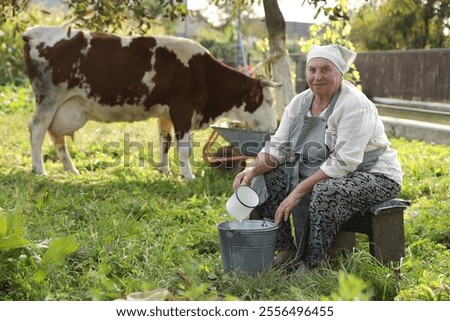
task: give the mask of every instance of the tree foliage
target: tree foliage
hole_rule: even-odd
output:
[[[159,21],[172,21],[182,19],[191,14],[187,9],[183,0],[67,0],[66,4],[68,9],[63,20],[71,27],[85,28],[96,31],[114,32],[119,30],[122,32],[147,34],[151,28],[155,28],[155,23]],[[269,60],[277,62],[279,66],[272,64],[272,74],[280,83],[285,83],[281,90],[286,92],[282,103],[284,107],[292,95],[288,81],[291,77],[288,66],[288,61],[282,62],[289,57],[278,59],[286,53],[285,42],[285,28],[283,23],[274,23],[274,21],[285,21],[280,11],[275,20],[274,10],[270,11],[266,13],[266,23],[269,36],[270,52]],[[34,1],[28,0],[0,0],[0,25],[2,26],[6,21],[10,22],[13,17],[12,34],[24,30],[26,26],[38,23],[31,12],[25,10]],[[272,9],[279,10],[277,0],[233,0],[229,1],[221,0],[209,0],[219,9],[228,14],[229,18],[225,19],[225,23],[235,20],[238,11],[250,13],[250,6],[254,4],[270,4]],[[339,3],[333,7],[328,5],[326,0],[303,0],[314,5],[317,10],[317,15],[321,12],[329,16],[332,21],[348,21],[347,10]],[[48,14],[45,9],[40,11]]]
[[[164,17],[172,21],[178,19],[183,19],[189,14],[183,0],[71,0],[65,2],[69,9],[65,18],[66,21],[73,22],[74,26],[97,31],[107,31],[126,30],[131,28],[130,32],[145,34],[151,27],[155,20]],[[34,2],[30,0],[0,0],[0,26],[7,21],[14,18],[16,22],[16,29],[20,31],[34,18],[25,10]]]
[[[8,20],[15,16],[19,14],[30,4],[31,0],[0,0],[0,26]]]
[[[182,0],[100,0],[71,0],[68,4],[71,12],[74,16],[75,26],[87,28],[91,30],[108,31],[124,30],[126,25],[130,27],[130,22],[133,22],[130,32],[144,34],[148,32],[155,20],[162,16],[168,18],[172,21],[180,18],[184,19],[188,13],[187,9]]]
[[[333,21],[337,21],[339,20],[344,21],[348,21],[349,17],[347,8],[347,4],[343,4],[339,1],[333,1],[334,6],[330,6],[327,2],[331,2],[328,0],[303,0],[304,4],[306,2],[313,5],[316,11],[314,18],[316,18],[322,13],[327,16],[329,20]]]
[[[10,84],[21,85],[28,82],[23,65],[23,41],[18,33],[22,30],[18,19],[10,18],[1,25],[0,34],[0,67],[0,85]],[[27,11],[26,15],[23,15],[24,20],[20,22],[24,24],[27,20],[31,24],[58,25],[64,23],[64,13],[57,8],[48,13],[42,6],[38,5],[33,7],[33,9]]]
[[[223,28],[228,25],[233,24],[235,25],[239,12],[242,18],[247,17],[251,17],[255,15],[254,10],[253,4],[256,3],[260,4],[261,0],[234,0],[230,1],[222,0],[207,0],[208,4],[213,7],[217,14],[219,21],[214,21],[215,28]]]
[[[68,5],[69,10],[66,17],[67,20],[72,19],[76,27],[81,27],[93,30],[108,30],[113,31],[123,29],[124,24],[130,21],[136,22],[134,32],[145,33],[156,19],[163,17],[172,20],[183,19],[191,14],[185,4],[184,0],[69,0],[64,2]],[[0,0],[0,26],[5,22],[13,18],[19,17],[16,24],[17,30],[23,30],[27,23],[33,20],[26,12],[26,8],[31,5],[34,1],[30,0]],[[215,6],[224,20],[224,24],[228,23],[236,17],[238,11],[244,11],[251,15],[251,5],[256,4],[261,5],[263,0],[208,0]],[[317,10],[316,16],[322,13],[328,16],[330,20],[348,20],[347,12],[338,4],[333,6],[328,5],[326,0],[303,0],[304,3],[312,4]]]
[[[446,47],[450,46],[449,34],[450,22],[450,0],[370,0],[363,5],[357,12],[353,14],[351,21],[354,28],[352,34],[351,38],[360,50],[416,49],[423,48],[433,48]]]

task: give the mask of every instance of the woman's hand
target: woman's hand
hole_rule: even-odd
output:
[[[302,198],[312,191],[315,184],[321,181],[330,178],[320,169],[309,177],[300,182],[295,188],[288,196],[280,205],[277,210],[275,214],[275,223],[278,224],[284,219],[286,222],[289,218],[289,217],[295,206],[299,203]]]
[[[275,214],[275,223],[278,224],[283,220],[286,221],[288,220],[290,215],[294,208],[300,201],[302,198],[301,194],[300,196],[294,189],[288,196],[279,206]]]
[[[236,190],[240,185],[245,184],[250,185],[254,177],[250,170],[245,170],[236,175],[233,185],[233,190]]]
[[[240,185],[245,184],[250,185],[254,178],[276,168],[278,164],[277,160],[269,154],[264,152],[260,152],[257,156],[252,166],[248,167],[242,172],[236,175],[233,185],[233,190],[236,190]]]

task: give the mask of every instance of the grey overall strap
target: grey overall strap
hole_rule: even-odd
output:
[[[299,113],[297,117],[307,115],[307,114],[310,110],[315,94],[311,91],[305,98]],[[329,120],[328,119],[334,110],[336,103],[341,92],[341,91],[340,87],[333,96],[323,117],[327,122]]]
[[[341,91],[340,87],[337,92],[334,95],[331,101],[330,102],[329,106],[326,111],[324,117],[327,122],[329,118],[334,110],[335,106],[341,92]]]

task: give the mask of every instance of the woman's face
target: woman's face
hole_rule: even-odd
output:
[[[327,96],[332,95],[336,92],[340,85],[342,80],[342,76],[337,68],[332,62],[327,59],[323,58],[312,58],[306,68],[307,83],[309,87],[315,94],[320,95]]]

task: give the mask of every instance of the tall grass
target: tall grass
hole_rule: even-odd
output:
[[[386,266],[381,265],[368,254],[363,241],[347,257],[339,257],[330,265],[312,273],[299,275],[274,269],[256,277],[223,272],[216,224],[231,219],[225,209],[225,202],[231,194],[233,175],[210,167],[202,161],[201,148],[208,139],[211,129],[196,132],[193,160],[196,180],[187,183],[181,179],[175,153],[170,153],[173,175],[166,178],[155,169],[154,164],[159,158],[156,122],[103,124],[89,123],[76,134],[73,142],[69,141],[71,153],[82,175],[65,174],[48,137],[43,146],[49,177],[32,175],[27,123],[33,108],[29,89],[25,86],[16,91],[4,86],[0,91],[0,189],[0,217],[17,217],[15,224],[27,243],[6,252],[0,245],[0,284],[0,300],[114,300],[135,291],[168,288],[172,300],[431,300],[446,300],[450,299],[449,208],[449,147],[392,139],[393,145],[398,150],[405,173],[405,185],[401,196],[411,200],[413,204],[406,212],[405,222],[407,254],[403,260]],[[45,266],[41,264],[50,244],[64,252]],[[119,142],[121,147],[111,153],[105,153],[103,145],[110,141]],[[125,149],[125,139],[140,143],[145,147]],[[106,165],[119,160],[116,166]]]

